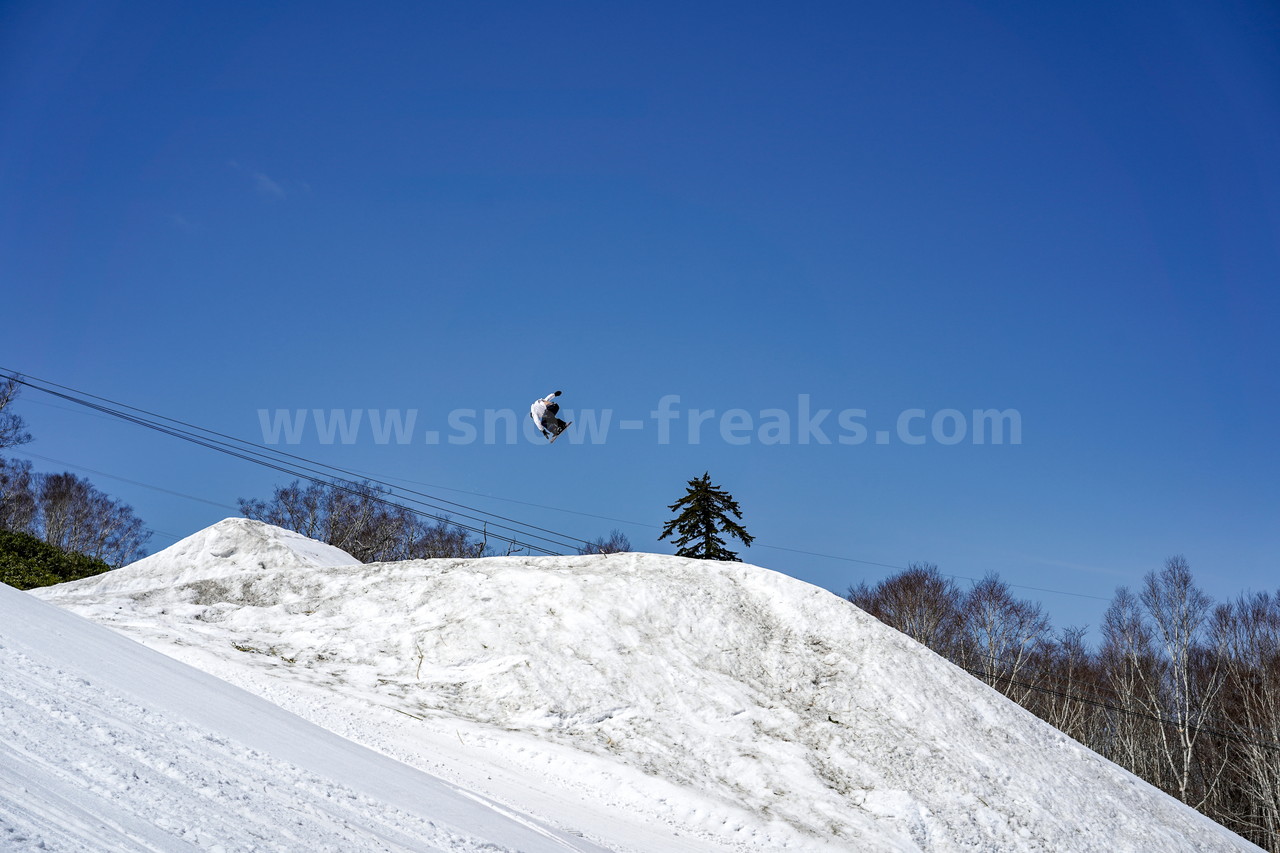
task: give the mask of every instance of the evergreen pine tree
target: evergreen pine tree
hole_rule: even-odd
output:
[[[725,548],[725,541],[720,534],[726,533],[742,541],[744,545],[750,546],[754,538],[735,519],[741,520],[741,513],[737,502],[725,491],[711,483],[708,471],[703,477],[688,481],[688,492],[668,508],[680,514],[665,525],[659,540],[665,539],[674,532],[679,534],[675,541],[677,556],[726,561],[738,561],[737,553]]]

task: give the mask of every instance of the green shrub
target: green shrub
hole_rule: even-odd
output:
[[[0,530],[0,581],[18,589],[28,589],[52,585],[95,575],[109,570],[110,566],[103,561],[82,554],[66,552],[27,533]]]

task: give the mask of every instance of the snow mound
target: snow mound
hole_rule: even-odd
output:
[[[163,552],[124,570],[136,572],[127,587],[75,582],[37,592],[42,597],[119,629],[390,755],[461,781],[546,819],[570,816],[598,841],[619,850],[960,850],[1045,851],[1256,850],[1239,837],[1081,746],[941,658],[826,591],[756,566],[638,554],[580,557],[514,557],[301,567],[244,554],[240,573],[229,574],[217,553],[202,559],[193,546],[178,553],[189,563],[166,566]]]
[[[163,550],[121,568],[77,582],[85,589],[95,589],[105,594],[153,588],[158,584],[183,584],[269,570],[325,568],[355,564],[361,562],[343,550],[297,533],[247,518],[228,518],[185,538]]]
[[[460,851],[537,850],[546,853],[600,849],[582,840],[568,837],[315,726],[270,703],[95,624],[0,584],[0,716],[5,734],[0,740],[0,849],[107,853],[144,850],[377,851]]]

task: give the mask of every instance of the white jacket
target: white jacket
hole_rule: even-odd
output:
[[[557,390],[543,398],[540,399],[531,404],[530,411],[531,417],[535,422],[540,431],[544,429],[544,419],[549,415],[554,418],[559,409],[558,404],[554,402],[554,398],[561,395],[561,391]]]

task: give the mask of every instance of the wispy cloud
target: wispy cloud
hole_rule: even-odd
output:
[[[260,172],[253,172],[252,176],[255,186],[260,193],[267,196],[281,199],[286,197],[286,192],[282,186],[265,174]]]
[[[1134,569],[1126,569],[1113,565],[1097,565],[1067,561],[1030,554],[1017,554],[1017,556],[1029,562],[1060,569],[1064,569],[1106,577],[1122,579],[1134,577]]]
[[[169,216],[170,221],[177,229],[186,234],[195,234],[200,233],[204,230],[198,223],[194,222],[187,217],[181,214],[174,213]]]
[[[250,180],[255,190],[263,197],[275,200],[285,199],[289,194],[282,184],[263,172],[250,169],[245,167],[235,160],[230,160],[227,165],[237,172],[247,176]]]

